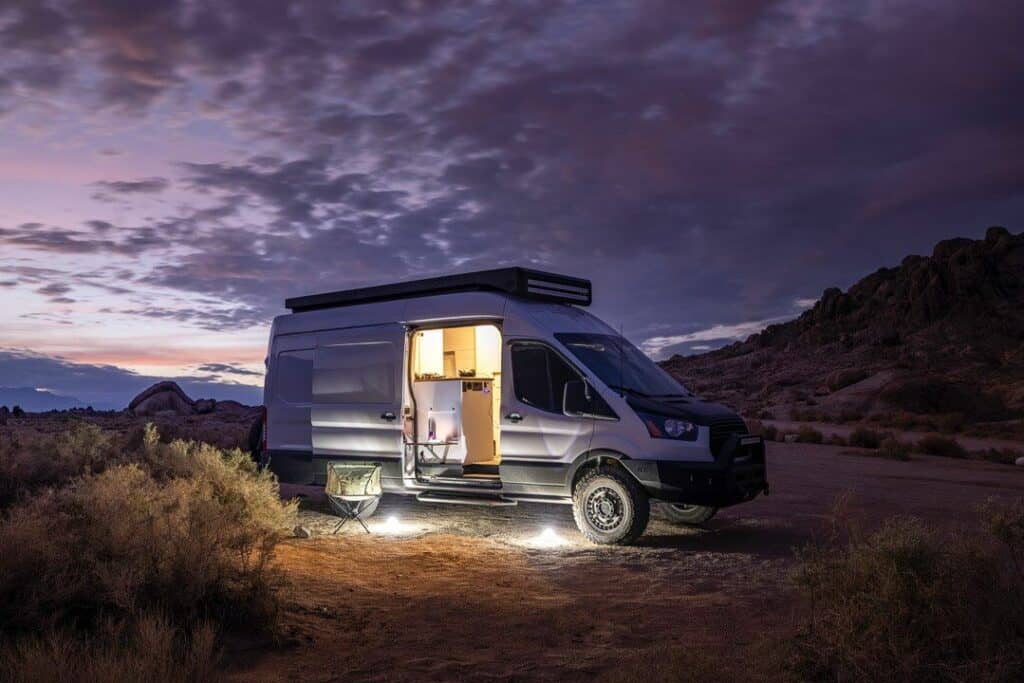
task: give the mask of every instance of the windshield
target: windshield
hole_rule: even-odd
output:
[[[613,335],[582,333],[556,333],[555,337],[573,354],[608,386],[614,389],[646,397],[669,397],[690,396],[689,391],[673,378],[648,357],[624,338]]]

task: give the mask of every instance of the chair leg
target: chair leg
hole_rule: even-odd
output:
[[[363,528],[367,534],[371,533],[367,526],[363,521],[358,514],[353,518],[363,527]]]
[[[344,526],[350,519],[347,517],[343,517],[341,521],[337,525],[331,535],[336,535]]]

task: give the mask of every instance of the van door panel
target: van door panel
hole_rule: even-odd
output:
[[[314,362],[311,418],[313,451],[315,456],[345,456],[349,458],[396,459],[401,456],[401,410],[405,349],[405,329],[399,323],[318,333]]]
[[[512,347],[523,342],[514,341],[505,345],[503,352],[504,380],[502,390],[501,447],[502,461],[526,460],[552,462],[570,462],[579,454],[587,450],[593,437],[594,423],[592,419],[567,416],[561,413],[542,409],[519,400],[515,386],[516,370],[513,365]],[[521,377],[534,375],[531,368],[520,368]],[[531,354],[520,355],[520,361],[532,360]],[[544,345],[546,351],[551,349]],[[553,396],[552,401],[557,402]]]

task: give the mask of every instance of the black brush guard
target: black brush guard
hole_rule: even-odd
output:
[[[767,476],[764,439],[757,435],[736,433],[729,436],[719,450],[713,462],[703,463],[680,461],[624,460],[620,463],[636,477],[651,497],[666,502],[714,507],[725,507],[749,501],[761,493],[769,491]]]

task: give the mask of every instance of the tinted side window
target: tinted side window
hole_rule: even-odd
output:
[[[547,363],[547,350],[543,347],[535,345],[517,344],[512,346],[511,351],[514,391],[518,400],[544,410],[551,410],[552,401],[551,392],[551,385],[548,374]]]
[[[313,349],[306,350],[286,351],[278,353],[275,380],[275,393],[281,400],[295,404],[307,404],[311,402],[312,390],[313,358]]]
[[[565,385],[568,381],[581,379],[578,373],[559,356],[554,351],[547,350],[552,389],[552,397],[553,403],[551,408],[552,412],[562,413],[563,404],[562,406]]]
[[[579,374],[555,352],[544,346],[537,344],[514,344],[511,349],[513,382],[516,398],[524,403],[549,412],[562,413],[562,398],[566,382],[580,379]]]
[[[390,342],[364,342],[358,343],[333,345],[317,348],[315,356],[315,375],[313,381],[313,391],[318,400],[327,403],[350,403],[355,404],[378,403],[390,403],[396,400],[395,381],[396,371],[395,364],[396,354]]]

